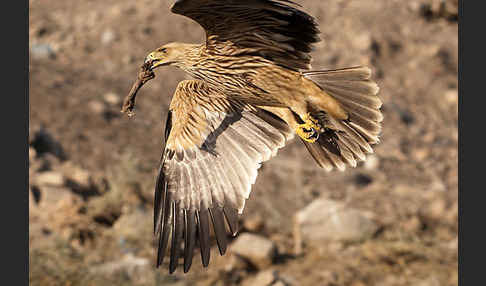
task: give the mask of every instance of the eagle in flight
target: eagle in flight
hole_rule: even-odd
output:
[[[169,43],[146,55],[145,64],[148,70],[170,65],[182,69],[193,78],[179,83],[173,96],[166,121],[165,144],[155,188],[154,217],[154,230],[158,240],[157,267],[161,265],[166,254],[170,257],[169,272],[174,273],[182,256],[184,273],[190,270],[195,250],[199,247],[203,266],[208,266],[210,259],[210,234],[212,225],[220,254],[225,254],[229,233],[234,236],[238,233],[238,215],[242,213],[261,164],[276,154],[296,133],[319,166],[329,171],[335,168],[343,171],[347,165],[354,167],[374,150],[370,146],[377,143],[383,117],[380,109],[382,102],[377,95],[379,88],[370,78],[371,70],[363,66],[332,70],[310,70],[312,45],[320,40],[318,27],[313,17],[298,9],[299,5],[289,0],[177,0],[171,8],[171,12],[188,17],[200,24],[206,32],[206,40],[203,44]]]

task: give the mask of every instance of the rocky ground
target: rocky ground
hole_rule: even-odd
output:
[[[197,256],[189,274],[168,275],[167,267],[154,269],[155,243],[152,233],[152,210],[154,182],[162,147],[163,124],[168,104],[178,81],[185,79],[184,73],[175,69],[156,71],[157,77],[143,88],[137,101],[137,116],[130,121],[119,113],[121,101],[128,91],[147,52],[169,41],[199,42],[204,38],[202,30],[195,22],[169,12],[170,1],[124,0],[86,1],[30,0],[30,106],[29,155],[30,281],[32,285],[348,285],[413,285],[424,286],[457,285],[458,147],[458,48],[457,1],[425,0],[396,1],[388,0],[297,0],[320,24],[323,41],[316,46],[313,65],[315,69],[336,68],[362,64],[371,66],[381,90],[385,120],[381,142],[366,162],[353,169],[328,173],[318,168],[300,142],[293,141],[263,166],[241,219],[242,229],[222,258],[213,247],[210,268],[203,268]]]

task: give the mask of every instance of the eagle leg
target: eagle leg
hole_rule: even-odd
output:
[[[296,126],[296,133],[304,140],[308,142],[313,143],[317,141],[319,137],[320,130],[322,129],[321,124],[320,126],[319,121],[311,116],[309,112],[302,118],[304,122],[304,123]]]

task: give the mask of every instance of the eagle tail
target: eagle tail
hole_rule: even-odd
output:
[[[382,103],[381,99],[377,96],[379,89],[376,83],[370,79],[372,71],[367,67],[354,67],[342,69],[321,71],[311,71],[303,73],[305,77],[311,80],[325,92],[335,98],[348,114],[348,118],[344,120],[337,119],[321,110],[314,111],[311,116],[317,119],[324,128],[316,142],[312,143],[302,140],[317,163],[322,167],[328,170],[335,168],[343,171],[347,165],[355,167],[358,162],[366,159],[366,154],[373,153],[372,145],[378,143],[381,130],[381,123],[383,116],[380,110]]]

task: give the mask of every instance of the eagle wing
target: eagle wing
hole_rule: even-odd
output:
[[[177,0],[171,8],[172,12],[189,17],[199,23],[206,30],[206,45],[208,52],[223,55],[239,55],[244,54],[261,56],[277,64],[293,70],[306,70],[310,68],[312,44],[320,41],[318,28],[314,18],[306,13],[291,6],[298,6],[294,2],[286,0]]]
[[[204,82],[196,80],[186,80],[179,84],[172,100],[166,124],[165,137],[166,143],[161,162],[155,190],[154,219],[154,230],[159,240],[158,249],[157,266],[162,264],[170,240],[170,257],[169,270],[172,274],[177,267],[179,257],[184,256],[184,272],[188,271],[192,263],[193,254],[197,242],[201,250],[202,264],[208,266],[210,258],[209,234],[211,221],[213,226],[216,239],[221,255],[225,254],[227,243],[227,231],[225,225],[225,217],[232,235],[236,235],[238,228],[238,213],[242,212],[261,163],[271,158],[294,134],[286,123],[271,113],[224,97],[211,91]]]

